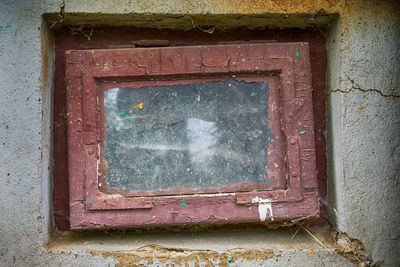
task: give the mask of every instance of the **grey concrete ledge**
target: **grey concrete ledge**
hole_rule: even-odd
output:
[[[293,237],[297,229],[296,228],[270,230],[258,229],[245,230],[241,229],[235,230],[212,230],[195,232],[188,231],[175,233],[158,231],[149,233],[115,232],[111,231],[99,232],[61,232],[55,233],[45,247],[50,251],[66,251],[64,252],[77,251],[93,250],[100,251],[130,251],[153,245],[172,249],[197,250],[211,250],[221,253],[234,249],[258,250],[263,249],[277,250],[296,249],[325,249],[307,233],[301,230]],[[312,228],[312,234],[318,239],[329,249],[335,251],[335,244],[328,229],[322,228]]]
[[[316,228],[311,230],[312,234],[323,243],[326,248],[322,246],[309,234],[302,230],[296,232],[297,228],[293,228],[270,230],[259,229],[243,230],[217,230],[202,231],[197,233],[188,231],[175,233],[167,232],[135,233],[111,232],[64,232],[55,234],[46,247],[49,253],[56,256],[61,254],[76,255],[83,253],[95,256],[101,255],[106,260],[110,260],[118,266],[263,266],[282,266],[288,264],[292,266],[339,266],[352,266],[353,264],[335,252],[335,244],[328,229]]]

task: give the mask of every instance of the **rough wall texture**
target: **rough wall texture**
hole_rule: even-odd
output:
[[[400,55],[400,26],[399,3],[389,5],[389,1],[376,4],[372,1],[363,1],[362,6],[356,3],[345,7],[341,19],[331,32],[328,44],[329,57],[332,61],[328,87],[331,93],[328,99],[330,111],[328,116],[333,118],[328,126],[329,130],[328,138],[331,142],[332,149],[328,152],[328,160],[335,170],[328,175],[328,181],[334,186],[330,192],[332,198],[336,196],[336,201],[331,201],[332,212],[337,219],[338,229],[363,242],[370,256],[378,263],[399,264],[400,258],[400,229],[395,226],[400,217],[400,206],[399,202],[400,190],[399,177],[400,163],[399,159],[400,125],[400,65],[397,59]]]
[[[382,265],[395,266],[400,264],[399,192],[400,160],[400,66],[400,5],[398,1],[384,1],[362,0],[355,1],[337,0],[278,1],[272,0],[240,1],[227,0],[191,1],[170,0],[166,1],[84,1],[65,1],[64,11],[71,22],[88,21],[131,24],[140,23],[134,18],[146,15],[163,15],[162,26],[174,26],[174,22],[191,26],[191,19],[186,14],[197,15],[199,23],[213,25],[212,21],[217,20],[224,24],[223,15],[257,15],[253,20],[245,20],[244,24],[254,22],[253,26],[305,26],[316,20],[320,25],[324,24],[321,13],[340,13],[340,18],[330,29],[328,39],[328,87],[331,92],[327,98],[329,110],[328,140],[330,144],[328,155],[330,170],[328,177],[329,197],[332,218],[338,231],[343,231],[353,238],[359,239],[365,246],[368,255]],[[0,139],[0,265],[28,266],[33,265],[69,266],[82,265],[89,266],[112,265],[118,262],[116,255],[93,255],[87,252],[70,252],[66,253],[48,252],[43,248],[51,227],[51,128],[51,94],[53,59],[51,35],[42,23],[42,13],[58,13],[63,3],[57,0],[39,1],[12,1],[0,0]],[[303,248],[264,253],[258,260],[237,256],[231,266],[263,266],[273,263],[279,265],[294,263],[300,266],[321,265],[342,266],[350,263],[338,256],[329,256],[325,250],[316,250],[311,258],[308,250]],[[199,254],[197,266],[209,259],[207,254]],[[231,26],[239,21],[234,19],[224,25]],[[161,266],[155,262],[148,262],[147,266]],[[148,26],[154,22],[149,16],[146,22]],[[182,262],[177,262],[176,266],[182,266]]]

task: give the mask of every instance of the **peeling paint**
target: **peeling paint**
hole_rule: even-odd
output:
[[[260,219],[260,220],[264,222],[266,220],[267,216],[267,212],[269,211],[269,215],[272,221],[274,220],[273,216],[272,207],[272,201],[269,199],[265,199],[259,198],[258,196],[252,199],[252,203],[258,203],[258,208]]]

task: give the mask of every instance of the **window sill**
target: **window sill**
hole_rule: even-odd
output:
[[[154,231],[150,233],[131,233],[120,231],[98,232],[74,232],[68,231],[55,233],[51,239],[46,245],[46,249],[50,252],[91,252],[96,254],[116,252],[126,253],[139,252],[145,249],[157,249],[185,251],[213,251],[219,254],[239,249],[244,250],[269,250],[274,251],[302,249],[303,250],[326,250],[314,239],[307,233],[301,230],[293,237],[298,227],[292,227],[290,228],[269,230],[267,229],[241,229],[219,230],[204,230],[197,232],[193,231],[169,232]],[[335,243],[332,239],[330,230],[325,228],[311,228],[312,234],[326,246],[330,251],[334,251],[335,247]]]

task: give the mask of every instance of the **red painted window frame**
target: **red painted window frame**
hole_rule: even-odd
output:
[[[122,228],[142,226],[154,226],[219,223],[260,222],[259,208],[263,205],[271,205],[273,214],[269,214],[267,221],[284,221],[305,218],[317,218],[319,214],[318,192],[316,181],[315,161],[314,126],[312,100],[311,71],[309,60],[309,49],[307,43],[294,43],[280,44],[266,43],[260,44],[196,47],[187,47],[190,56],[185,60],[195,60],[187,66],[198,66],[198,70],[187,71],[183,74],[232,73],[254,71],[278,75],[281,80],[281,90],[284,94],[282,108],[282,130],[286,137],[288,161],[288,188],[284,190],[197,196],[179,196],[167,198],[159,197],[142,197],[128,198],[118,194],[108,195],[100,192],[97,178],[98,140],[96,128],[96,109],[89,109],[96,106],[96,81],[103,79],[121,79],[125,77],[178,74],[174,68],[166,68],[163,72],[155,64],[156,55],[166,51],[182,56],[176,47],[145,49],[92,50],[66,51],[66,77],[67,85],[69,169],[70,197],[70,219],[71,229],[98,228]],[[222,48],[228,56],[238,60],[228,60],[224,65],[218,60]],[[138,65],[137,53],[141,53],[143,61]],[[200,50],[200,57],[192,57],[194,52]],[[268,199],[267,203],[257,203],[261,199]],[[136,54],[132,61],[129,53]],[[141,65],[145,67],[145,72],[140,69]],[[184,200],[187,205],[181,205]]]

